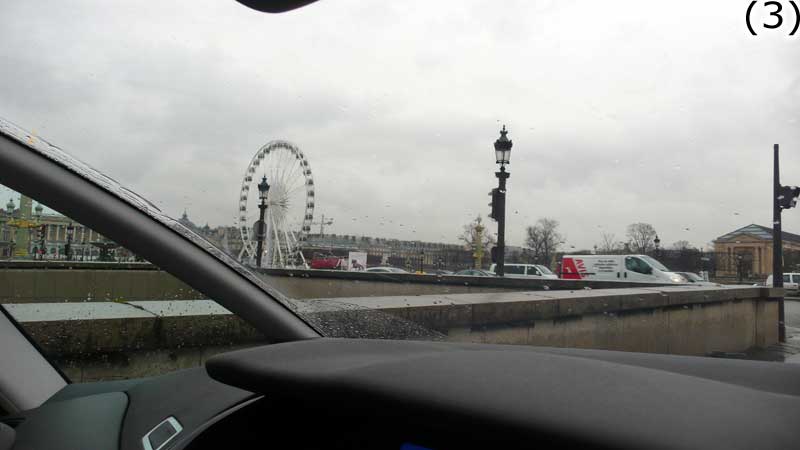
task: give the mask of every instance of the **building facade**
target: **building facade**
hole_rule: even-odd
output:
[[[185,210],[178,222],[195,233],[203,237],[211,243],[229,255],[237,258],[241,252],[243,245],[239,229],[235,226],[218,226],[213,228],[206,224],[202,227],[197,225],[189,218],[188,214]]]
[[[88,260],[107,259],[134,259],[132,254],[109,240],[99,233],[63,215],[52,212],[45,212],[42,205],[33,206],[33,202],[29,197],[21,195],[17,204],[11,199],[0,213],[0,258],[31,259],[66,259],[68,249],[73,260]]]
[[[713,241],[716,259],[717,275],[723,277],[735,277],[741,279],[765,279],[772,271],[773,254],[772,249],[773,229],[753,223],[719,237]],[[786,271],[794,271],[800,269],[800,235],[786,232],[782,232],[782,242],[784,258],[784,267]]]

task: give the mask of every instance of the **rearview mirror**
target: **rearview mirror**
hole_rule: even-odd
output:
[[[300,8],[316,1],[317,0],[236,0],[240,3],[252,9],[263,12],[272,13],[281,13]]]

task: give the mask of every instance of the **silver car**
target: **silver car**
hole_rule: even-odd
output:
[[[538,264],[504,264],[504,276],[511,278],[527,278],[550,279],[556,279],[559,277],[551,271],[546,266]],[[489,269],[489,272],[496,273],[496,264],[492,264]]]

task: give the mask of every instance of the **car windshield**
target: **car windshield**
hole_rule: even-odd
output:
[[[753,36],[745,20],[748,4],[717,0],[682,7],[661,3],[529,0],[524,2],[322,0],[283,14],[263,14],[237,2],[164,0],[137,7],[82,0],[71,2],[6,2],[1,6],[0,135],[90,179],[228,265],[325,336],[567,346],[698,355],[743,355],[778,344],[778,335],[734,334],[738,324],[763,320],[792,337],[800,332],[793,313],[780,320],[763,289],[767,275],[800,268],[800,214],[793,208],[799,182],[800,33],[790,36],[793,7],[784,1],[780,28],[761,27],[776,20],[763,1],[752,7]],[[94,228],[73,201],[52,202],[35,183],[15,185],[0,166],[0,304],[71,374],[89,380],[151,375],[204,361],[212,353],[270,341],[269,333],[256,332],[223,301],[199,290],[128,248],[121,242],[137,234]],[[711,316],[721,317],[697,343],[681,340]],[[716,286],[688,286],[667,268],[699,275]],[[766,203],[776,153],[783,172],[772,203]],[[652,317],[691,314],[667,333]],[[737,288],[737,299],[754,307],[737,309],[726,290]],[[165,364],[144,364],[151,351]],[[634,257],[655,269],[629,264]]]
[[[652,267],[661,271],[668,272],[669,270],[668,268],[655,259],[651,257],[645,255],[639,256],[648,263]]]

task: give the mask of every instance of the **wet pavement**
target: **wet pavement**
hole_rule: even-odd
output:
[[[729,358],[782,362],[800,364],[800,298],[795,297],[791,297],[784,300],[786,331],[786,342],[777,344],[764,349],[756,349],[740,354],[727,354],[711,355],[720,357]]]

